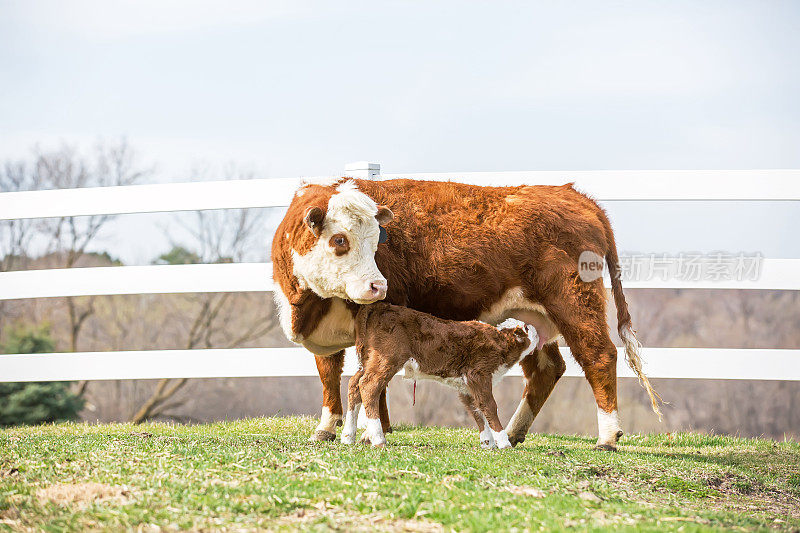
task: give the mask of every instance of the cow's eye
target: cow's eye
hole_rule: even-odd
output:
[[[333,249],[334,253],[338,256],[346,254],[349,250],[350,246],[348,240],[346,236],[342,234],[336,234],[331,237],[329,244]]]

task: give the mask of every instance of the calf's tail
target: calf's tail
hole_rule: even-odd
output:
[[[641,353],[642,345],[636,336],[632,326],[631,318],[622,288],[619,261],[615,242],[608,222],[607,229],[609,237],[609,250],[605,257],[609,270],[612,293],[617,310],[618,332],[624,344],[626,361],[637,377],[641,386],[646,390],[650,399],[652,408],[660,421],[663,419],[659,404],[664,402],[654,389],[642,369]]]

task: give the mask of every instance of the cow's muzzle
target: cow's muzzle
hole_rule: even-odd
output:
[[[362,292],[358,296],[352,299],[357,303],[362,304],[367,304],[384,299],[386,296],[388,285],[385,280],[376,280],[369,282]]]

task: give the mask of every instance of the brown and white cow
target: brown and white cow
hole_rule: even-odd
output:
[[[506,374],[511,367],[532,353],[538,343],[537,332],[532,326],[496,328],[480,321],[456,321],[442,319],[407,307],[379,302],[361,306],[355,318],[356,349],[359,360],[359,370],[351,377],[348,388],[348,409],[341,439],[344,444],[353,444],[356,431],[357,409],[363,402],[367,418],[364,439],[379,447],[386,443],[379,415],[379,398],[391,379],[404,367],[406,379],[435,380],[457,390],[460,399],[477,424],[481,446],[486,449],[496,448],[504,449],[512,446],[499,418],[492,388],[494,384]]]
[[[402,179],[378,181],[343,178],[324,183],[307,183],[298,189],[274,237],[272,248],[275,294],[282,326],[288,338],[314,352],[323,387],[322,419],[312,438],[332,441],[342,417],[340,386],[345,348],[354,344],[354,317],[360,305],[382,299],[448,319],[485,321],[494,325],[510,317],[535,326],[540,338],[536,351],[520,363],[527,382],[522,399],[507,429],[511,443],[522,442],[536,415],[566,368],[556,342],[562,336],[592,387],[598,408],[599,447],[613,449],[622,433],[617,413],[616,348],[610,338],[605,316],[606,291],[601,277],[584,282],[579,274],[579,255],[588,251],[607,262],[617,309],[618,331],[625,344],[626,358],[650,396],[654,411],[659,414],[657,395],[642,372],[639,354],[641,346],[635,337],[619,277],[619,262],[613,233],[605,212],[592,200],[571,186],[484,187],[448,182],[434,182]],[[381,421],[385,432],[389,427],[384,394],[381,404]],[[382,225],[388,233],[388,242],[378,245]]]

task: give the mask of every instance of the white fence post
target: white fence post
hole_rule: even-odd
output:
[[[361,179],[380,180],[380,164],[366,161],[360,161],[351,163],[345,165],[345,173],[347,176]]]

